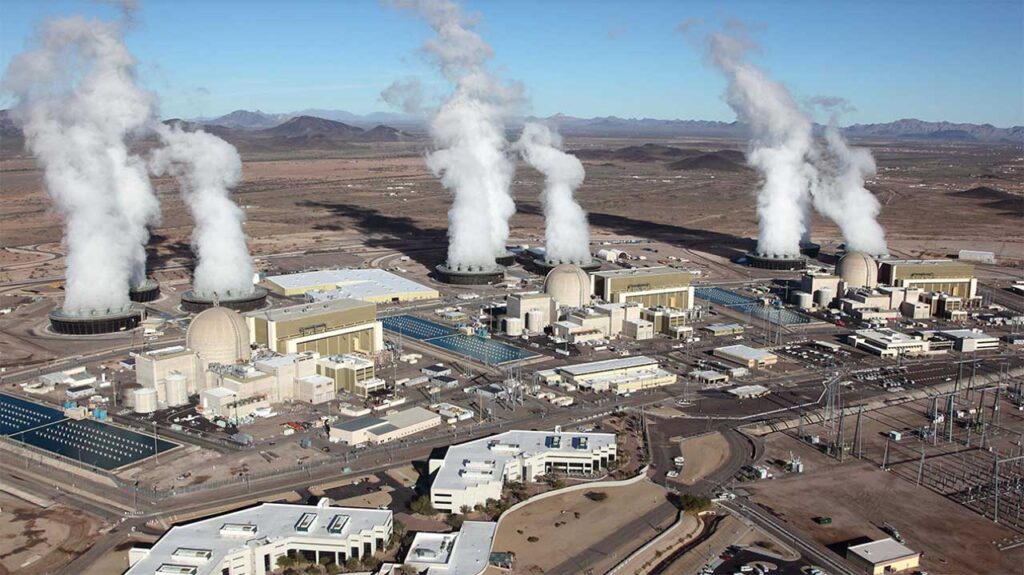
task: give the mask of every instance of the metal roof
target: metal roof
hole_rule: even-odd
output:
[[[848,551],[873,564],[886,563],[920,554],[890,538],[886,538],[862,544],[849,547]]]
[[[381,269],[332,269],[273,276],[269,276],[265,279],[285,289],[302,289],[308,291],[310,297],[317,301],[350,298],[358,299],[396,296],[412,292],[432,292],[436,290]],[[327,285],[335,285],[335,289],[323,290],[315,289]]]

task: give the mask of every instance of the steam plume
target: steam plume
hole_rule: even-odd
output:
[[[588,263],[591,258],[589,250],[590,237],[586,214],[573,197],[575,191],[584,181],[585,173],[583,165],[576,157],[561,150],[562,144],[560,135],[542,124],[527,123],[520,138],[515,147],[527,162],[545,176],[545,187],[542,197],[545,220],[546,258],[551,263]]]
[[[812,190],[813,201],[816,209],[837,223],[841,230],[848,251],[861,251],[873,255],[883,255],[888,253],[884,230],[877,221],[880,205],[877,199],[864,185],[865,179],[876,174],[876,166],[870,151],[864,148],[850,147],[841,134],[834,117],[825,131],[825,149],[819,154],[816,162],[820,175]]]
[[[229,198],[230,190],[241,180],[242,162],[235,147],[218,137],[202,131],[186,132],[178,125],[171,127],[159,125],[156,130],[165,147],[153,151],[150,165],[156,175],[168,174],[175,177],[195,223],[192,242],[198,261],[194,276],[194,290],[203,295],[247,294],[253,291],[252,277],[254,268],[246,243],[246,237],[242,227],[245,213]]]
[[[510,189],[515,166],[508,154],[504,120],[510,108],[519,96],[518,88],[504,86],[488,73],[484,63],[493,56],[493,50],[474,29],[475,21],[465,15],[457,4],[449,0],[405,0],[394,4],[415,10],[435,31],[436,37],[425,43],[425,48],[446,78],[455,85],[454,91],[430,121],[430,131],[436,150],[428,154],[426,161],[428,167],[455,196],[449,214],[448,265],[455,269],[494,268],[496,257],[504,254],[509,232],[509,218],[516,212]]]
[[[125,139],[148,124],[153,116],[153,97],[135,84],[135,61],[124,45],[121,28],[113,23],[74,17],[46,22],[39,30],[31,48],[10,60],[1,88],[18,99],[12,115],[25,132],[26,144],[44,171],[44,185],[65,220],[64,240],[67,250],[65,311],[72,313],[121,308],[129,304],[129,284],[144,279],[148,228],[159,220],[159,206],[149,182],[144,160],[129,152]]]
[[[759,234],[757,251],[761,254],[794,257],[799,254],[799,244],[806,227],[803,208],[815,171],[807,161],[813,145],[811,122],[799,109],[784,86],[768,77],[763,71],[746,60],[746,52],[754,46],[746,39],[714,32],[707,38],[711,62],[727,76],[728,84],[727,101],[741,120],[750,126],[752,138],[747,155],[748,162],[760,172],[764,180],[758,195]]]
[[[823,145],[814,139],[812,122],[796,103],[786,88],[746,60],[746,53],[755,46],[747,38],[718,33],[709,35],[708,44],[712,63],[725,73],[729,81],[727,100],[742,121],[750,125],[753,136],[747,160],[763,174],[764,181],[758,197],[759,227],[758,253],[794,257],[798,252],[800,240],[810,241],[811,205],[838,225],[849,250],[863,251],[876,255],[887,253],[884,231],[876,220],[880,207],[878,201],[864,186],[865,178],[875,173],[875,162],[867,149],[849,147],[840,133],[835,115],[826,131]],[[813,104],[842,109],[846,104],[841,98],[815,98]]]

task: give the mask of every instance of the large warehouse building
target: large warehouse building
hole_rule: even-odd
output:
[[[413,407],[408,409],[381,417],[369,416],[361,417],[333,426],[330,431],[330,441],[335,442],[342,442],[349,445],[374,444],[381,444],[425,431],[441,424],[441,419],[440,415],[420,407]]]
[[[275,294],[286,296],[305,296],[311,301],[325,301],[350,298],[376,303],[394,303],[439,298],[441,294],[436,290],[381,269],[333,269],[264,277],[261,285]]]
[[[897,287],[912,287],[919,288],[925,292],[940,292],[967,299],[975,297],[977,293],[977,281],[974,276],[974,264],[950,260],[881,260],[879,267],[878,279],[880,283]]]
[[[668,267],[644,268],[603,271],[592,273],[593,291],[594,295],[610,303],[637,303],[644,307],[664,307],[685,310],[692,309],[694,300],[694,289],[691,283],[691,274]]]
[[[340,299],[326,302],[303,304],[282,308],[250,312],[245,315],[252,343],[263,345],[279,353],[291,353],[314,351],[324,356],[337,355],[356,352],[371,356],[383,348],[383,330],[381,322],[377,321],[375,304],[353,299]]]
[[[430,489],[431,502],[435,509],[448,512],[457,512],[464,506],[471,508],[490,499],[499,500],[504,482],[535,481],[539,476],[555,471],[566,473],[588,474],[606,469],[616,458],[616,439],[613,433],[574,433],[535,431],[511,431],[449,447],[443,458],[431,458],[428,464],[433,480]]]
[[[677,380],[677,375],[661,368],[656,359],[644,356],[634,356],[587,363],[563,366],[537,372],[538,381],[551,385],[572,385],[578,388],[599,392],[612,391],[620,395],[651,388],[674,384]]]
[[[302,557],[314,563],[328,560],[336,565],[342,565],[349,559],[370,556],[385,549],[393,532],[393,511],[329,506],[329,499],[323,498],[317,506],[269,503],[173,527],[150,548],[134,547],[129,551],[130,567],[124,575],[150,575],[154,574],[199,575],[229,573],[233,575],[266,575],[275,571],[279,556]]]

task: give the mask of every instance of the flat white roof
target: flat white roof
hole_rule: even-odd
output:
[[[300,537],[305,540],[318,539],[328,544],[347,539],[349,535],[384,526],[391,521],[392,511],[360,508],[330,507],[326,498],[317,505],[304,505],[264,503],[254,507],[216,516],[185,525],[174,526],[155,543],[146,557],[130,568],[124,575],[152,575],[164,564],[186,564],[196,566],[198,575],[220,575],[220,564],[226,556],[251,545],[255,540],[264,539],[269,543],[291,537]],[[180,555],[173,555],[180,549],[192,554],[196,551],[209,552],[209,560],[184,562]],[[313,518],[305,518],[310,527],[308,531],[298,531],[297,526],[307,513],[314,514]],[[333,523],[341,526],[337,533],[328,532],[328,527]],[[335,516],[342,516],[343,520],[334,521]]]
[[[267,310],[256,311],[245,314],[246,317],[257,317],[272,321],[285,321],[306,316],[314,317],[321,314],[360,308],[365,306],[374,304],[355,299],[338,299],[324,302],[307,303]]]
[[[333,368],[346,367],[353,369],[365,369],[374,365],[373,361],[361,356],[353,354],[342,354],[319,359],[319,363],[326,365]]]
[[[645,356],[632,356],[630,357],[618,358],[587,363],[556,367],[556,370],[565,372],[574,376],[578,376],[591,374],[620,369],[640,367],[653,365],[657,366],[658,360]]]
[[[370,268],[368,269],[334,269],[270,276],[264,279],[286,289],[301,289],[309,291],[309,296],[316,301],[350,298],[357,299],[397,296],[413,292],[437,292],[433,289],[384,270]],[[335,285],[334,289],[320,291],[314,289],[327,285]]]
[[[957,339],[989,340],[994,340],[997,339],[983,332],[969,329],[961,329],[957,330],[947,330],[938,332],[942,335]]]
[[[746,386],[741,386],[727,390],[729,393],[739,397],[758,395],[763,395],[771,392],[768,388],[762,385],[744,385]]]
[[[592,274],[606,278],[646,276],[653,275],[680,274],[690,275],[689,272],[666,266],[654,266],[656,267],[639,268],[598,271]]]
[[[763,361],[775,356],[766,350],[749,347],[741,344],[716,348],[715,351],[723,353],[746,360]]]
[[[885,563],[913,556],[920,554],[890,538],[886,538],[862,544],[849,547],[848,551],[869,562],[875,564]]]
[[[458,533],[432,533],[420,532],[416,534],[405,559],[406,563],[415,565],[420,568],[427,567],[427,575],[445,574],[450,575],[478,575],[488,567],[490,553],[497,524],[493,522],[465,521]]]
[[[432,488],[457,490],[472,485],[494,481],[502,482],[505,465],[514,458],[521,455],[528,456],[543,452],[559,452],[569,454],[590,453],[616,444],[615,433],[578,433],[566,432],[514,430],[449,447],[442,465],[435,476]],[[469,466],[484,464],[493,471],[490,479],[477,479],[472,474],[464,475],[461,473]],[[573,438],[585,438],[587,445],[585,449],[573,448]],[[558,438],[558,447],[548,447],[548,437]],[[491,445],[500,447],[492,450]]]

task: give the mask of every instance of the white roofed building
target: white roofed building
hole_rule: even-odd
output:
[[[173,527],[149,548],[134,547],[129,552],[130,567],[124,575],[223,575],[267,575],[277,569],[277,559],[282,556],[301,556],[315,563],[326,557],[340,566],[349,558],[361,558],[384,550],[392,534],[393,520],[391,510],[367,509],[329,506],[329,500],[325,498],[316,505],[301,505],[269,503]]]
[[[316,302],[350,298],[376,303],[395,303],[440,298],[438,290],[420,284],[385,270],[372,268],[360,269],[333,269],[272,276],[265,277],[262,286],[279,295],[290,296],[305,295],[308,301]]]
[[[510,431],[449,447],[443,458],[432,458],[429,462],[429,473],[434,476],[430,491],[431,504],[440,511],[459,512],[464,506],[471,508],[490,499],[500,499],[504,482],[517,481],[535,481],[538,477],[554,471],[572,474],[591,474],[606,469],[617,456],[616,435],[609,433],[579,433],[536,431]]]

